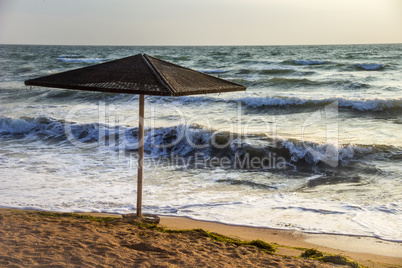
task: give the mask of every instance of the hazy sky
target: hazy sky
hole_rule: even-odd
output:
[[[122,45],[266,45],[380,43],[402,43],[402,0],[196,0],[0,0],[0,43],[17,44]]]

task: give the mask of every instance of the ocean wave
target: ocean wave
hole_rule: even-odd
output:
[[[334,89],[357,90],[361,89],[370,88],[371,85],[364,83],[341,79],[321,80],[316,80],[305,78],[307,74],[308,75],[314,74],[314,72],[305,71],[301,71],[293,70],[295,71],[279,70],[263,70],[256,72],[249,72],[249,74],[253,74],[266,75],[273,74],[277,76],[273,78],[261,78],[257,80],[246,80],[242,81],[244,84],[255,87],[270,87],[274,86],[280,88],[287,88],[292,89],[300,87],[316,87]],[[283,74],[285,75],[290,74],[296,76],[291,78],[287,77],[279,77]],[[301,76],[304,76],[304,78],[297,78]]]
[[[383,99],[379,98],[358,100],[354,99],[349,99],[340,97],[317,99],[306,99],[295,97],[246,97],[244,98],[234,99],[231,101],[239,102],[243,103],[246,107],[252,108],[275,107],[281,107],[285,108],[293,106],[300,107],[321,107],[327,105],[331,103],[337,102],[340,108],[350,109],[360,111],[373,111],[375,112],[389,110],[400,110],[402,107],[402,98],[390,99]]]
[[[191,59],[191,57],[187,56],[172,56],[172,59],[175,60],[186,61]]]
[[[372,63],[366,63],[364,64],[358,63],[353,65],[355,66],[359,69],[370,71],[380,70],[385,68],[387,66],[386,64]]]
[[[85,58],[84,56],[72,54],[66,54],[58,56],[57,60],[62,62],[75,63],[91,63],[100,62],[108,60],[109,59],[103,58]]]
[[[184,97],[162,99],[158,98],[154,102],[165,102],[168,100],[172,102],[179,102],[183,104],[202,103],[210,102],[219,103],[241,103],[244,107],[252,109],[277,108],[287,108],[291,107],[298,108],[318,108],[323,107],[332,103],[337,103],[338,107],[342,109],[360,111],[374,112],[391,111],[398,111],[402,110],[402,98],[388,99],[379,98],[367,99],[352,99],[339,97],[316,99],[309,99],[297,97],[269,96],[236,98],[228,99],[203,96],[188,96]]]
[[[91,63],[100,62],[108,60],[109,59],[101,58],[57,58],[58,61],[72,63]]]
[[[368,71],[372,71],[381,70],[389,66],[388,64],[380,63],[348,63],[336,62],[324,60],[286,60],[281,62],[283,63],[281,64],[290,65],[300,65],[304,66],[315,65],[329,65],[329,67],[337,68],[344,67],[353,67],[354,69]]]
[[[339,102],[339,106],[343,108],[350,108],[354,110],[363,111],[376,111],[397,110],[401,110],[402,106],[402,98],[392,99],[384,99],[378,98],[362,100],[354,100],[348,99],[339,98],[335,99]]]
[[[366,83],[357,82],[347,81],[338,81],[334,83],[334,85],[339,87],[342,89],[349,90],[353,90],[366,89],[371,87],[372,86]]]
[[[182,124],[171,127],[151,128],[146,129],[144,150],[148,157],[157,158],[175,156],[190,159],[196,168],[198,159],[209,160],[216,159],[213,165],[218,166],[225,160],[226,168],[241,169],[268,169],[272,170],[289,169],[305,170],[313,172],[321,168],[328,168],[347,165],[351,162],[367,155],[377,154],[392,159],[395,155],[400,154],[401,149],[384,145],[369,146],[351,145],[321,144],[308,141],[302,141],[268,137],[264,134],[242,135],[237,133],[217,131],[195,124]],[[26,118],[19,118],[1,117],[0,122],[0,134],[2,138],[24,139],[29,142],[48,142],[52,144],[75,146],[86,149],[101,148],[129,152],[138,150],[138,127],[113,126],[97,123],[81,124],[63,121],[47,117]]]
[[[181,56],[177,55],[169,55],[161,54],[157,54],[153,56],[155,57],[166,61],[178,62],[179,61],[187,61],[191,59],[191,57],[190,56],[186,56],[182,55]]]
[[[25,67],[21,67],[17,69],[16,68],[15,74],[32,73],[30,72],[37,70],[32,66],[33,67],[23,66]]]
[[[220,74],[229,72],[228,70],[214,69],[210,69],[212,70],[205,69],[207,70],[198,70],[201,72],[208,74]]]
[[[236,74],[258,74],[262,75],[279,74],[288,74],[297,73],[298,71],[294,69],[279,68],[265,69],[253,69],[249,68],[251,69],[241,69],[236,72]]]
[[[402,112],[402,98],[388,98],[355,99],[344,97],[316,98],[290,97],[286,96],[246,96],[247,97],[233,98],[227,98],[211,96],[191,96],[164,98],[148,96],[147,100],[152,103],[158,103],[162,104],[173,103],[185,104],[214,103],[218,103],[235,104],[240,103],[251,112],[263,112],[267,109],[283,109],[292,108],[302,110],[304,109],[319,108],[336,102],[340,110],[349,111],[360,111],[377,113],[387,111],[398,112]],[[36,92],[26,91],[25,95],[20,96],[24,98],[28,97],[35,101],[39,101],[47,98],[52,101],[63,102],[71,101],[79,103],[86,102],[96,103],[100,101],[107,101],[116,100],[122,102],[131,102],[139,97],[134,95],[90,92],[84,92],[69,90],[44,90]],[[350,90],[369,87],[369,85],[361,83],[356,83],[349,84],[344,80],[342,86]],[[289,84],[298,83],[302,80],[306,83],[310,83],[314,84],[314,81],[303,79],[285,79]],[[271,83],[282,83],[283,79],[279,78],[270,79]]]
[[[331,61],[323,60],[286,60],[282,62],[283,64],[298,65],[320,65],[332,63]]]
[[[261,66],[275,64],[279,63],[277,61],[261,60],[255,60],[245,59],[241,59],[236,63],[238,64],[250,66],[254,65],[257,66]]]
[[[72,54],[62,54],[64,55],[59,55],[58,58],[83,58],[83,57],[82,55]]]
[[[303,87],[307,88],[312,87],[316,87],[334,90],[356,90],[374,87],[370,84],[344,79],[310,79],[306,77],[315,74],[315,71],[302,71],[286,69],[273,69],[259,70],[241,69],[236,75],[247,75],[251,76],[247,80],[247,76],[243,79],[233,79],[232,81],[243,84],[249,87],[260,88],[274,87],[279,88],[293,89]]]
[[[267,86],[291,87],[293,88],[296,87],[310,87],[325,86],[333,84],[333,82],[329,81],[322,81],[312,80],[305,78],[293,78],[277,77],[273,77],[275,78],[267,79],[261,79],[257,81],[255,81],[256,85]]]
[[[213,51],[209,54],[212,56],[226,56],[230,55],[230,52],[226,51]]]
[[[306,78],[300,78],[302,79],[294,78],[280,78],[276,77],[269,80],[267,81],[269,82],[277,84],[290,84],[302,86],[305,85],[305,86],[310,85],[317,85],[322,84],[322,82],[310,80]]]
[[[314,100],[304,99],[296,97],[246,97],[240,98],[232,101],[240,102],[247,107],[252,108],[275,107],[279,107],[300,106],[308,107],[317,106],[319,103],[323,106],[331,103],[331,100],[320,100],[322,101]]]
[[[316,60],[295,60],[294,63],[298,65],[319,65],[331,63],[330,61]]]
[[[86,91],[63,89],[55,89],[47,88],[35,87],[31,89],[27,88],[19,92],[19,93],[16,97],[15,92],[9,91],[10,98],[19,99],[28,99],[32,102],[49,103],[54,103],[74,105],[85,103],[99,104],[99,102],[108,102],[110,101],[127,102],[138,99],[138,95],[126,94],[122,94],[108,93],[92,91]],[[152,99],[152,96],[147,97]]]

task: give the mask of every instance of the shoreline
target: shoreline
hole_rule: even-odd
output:
[[[372,262],[388,263],[394,265],[402,265],[402,243],[386,241],[378,238],[362,236],[355,236],[332,234],[320,234],[308,233],[297,231],[267,228],[265,227],[255,227],[236,225],[192,219],[187,217],[173,216],[160,216],[161,220],[160,225],[167,228],[174,229],[179,229],[200,228],[232,237],[235,237],[244,240],[260,239],[269,243],[276,243],[283,246],[288,247],[314,248],[324,252],[346,256],[363,265],[374,267]]]
[[[201,229],[236,239],[247,241],[255,240],[259,239],[268,243],[275,245],[277,252],[273,255],[284,258],[295,257],[294,260],[299,260],[299,256],[306,249],[313,248],[326,253],[344,256],[365,266],[370,267],[402,267],[402,243],[385,241],[380,239],[365,237],[339,235],[317,234],[305,233],[296,231],[234,225],[208,221],[196,220],[181,216],[159,216],[161,220],[158,226],[172,230],[186,230]],[[25,214],[33,214],[38,210],[15,209],[4,208],[0,207],[0,212],[2,216],[6,213]],[[74,213],[80,215],[86,215],[96,217],[110,217],[118,219],[122,218],[122,214],[98,213],[88,212],[90,213]],[[30,225],[29,219],[23,224]],[[13,234],[7,234],[13,239]],[[3,227],[0,231],[4,235]],[[24,228],[29,229],[29,225]]]
[[[350,234],[339,233],[319,232],[303,231],[291,229],[280,228],[260,226],[247,225],[243,224],[230,223],[217,221],[204,219],[196,219],[189,216],[181,215],[161,215],[149,213],[144,214],[149,214],[156,215],[161,218],[172,218],[183,219],[196,222],[204,222],[206,223],[223,225],[235,227],[241,227],[255,229],[265,229],[274,231],[278,231],[298,233],[314,237],[322,236],[335,237],[333,238],[340,237],[354,239],[363,239],[374,240],[378,243],[393,244],[398,245],[402,245],[402,240],[398,240],[386,239],[378,237],[366,235]],[[0,204],[0,209],[20,210],[25,211],[40,211],[60,213],[71,213],[87,215],[92,215],[96,217],[116,217],[121,218],[125,213],[103,212],[93,212],[59,211],[48,210],[34,207],[25,207],[23,208],[7,206],[1,206]],[[391,256],[388,252],[384,252],[384,256]],[[318,241],[319,240],[313,239],[314,240]]]
[[[365,235],[349,234],[337,233],[317,232],[301,231],[293,229],[290,229],[259,226],[246,225],[233,223],[228,223],[217,221],[212,220],[196,219],[192,218],[189,216],[167,215],[156,215],[162,218],[182,218],[199,222],[204,222],[214,224],[218,224],[236,227],[254,228],[259,229],[266,229],[274,231],[279,231],[299,233],[307,235],[327,236],[344,237],[356,238],[361,239],[361,238],[378,240],[379,242],[401,244],[402,246],[402,240],[394,240],[381,238],[373,236]],[[101,214],[110,215],[124,215],[122,214],[114,213],[93,212],[95,216]],[[83,214],[91,214],[91,212],[87,212]],[[76,212],[79,214],[81,212]]]
[[[402,255],[402,242],[386,240],[379,238],[361,235],[334,234],[305,232],[296,230],[279,229],[267,227],[241,225],[205,220],[195,219],[185,216],[172,216],[158,215],[161,219],[160,225],[170,229],[183,229],[206,228],[211,231],[230,236],[234,236],[244,240],[248,240],[259,239],[261,235],[268,238],[274,238],[278,236],[289,238],[283,240],[290,243],[284,246],[294,246],[293,244],[302,242],[308,245],[324,246],[324,247],[347,252],[364,253],[376,255],[380,255],[390,257],[398,257]],[[364,242],[366,247],[357,246],[354,242]],[[380,244],[387,249],[379,250],[375,247]],[[329,242],[331,246],[323,244],[324,241]],[[397,251],[399,248],[401,251]]]

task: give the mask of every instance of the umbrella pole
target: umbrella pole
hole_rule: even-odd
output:
[[[139,130],[138,128],[139,133],[138,138],[138,169],[137,190],[137,214],[136,212],[137,217],[141,217],[142,215],[142,195],[143,173],[143,169],[144,147],[144,95],[140,95],[139,100]]]

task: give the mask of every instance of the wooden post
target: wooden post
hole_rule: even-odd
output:
[[[137,217],[141,217],[142,215],[142,195],[143,173],[143,169],[144,147],[144,95],[140,95],[139,102],[139,125],[138,132],[139,130],[138,141],[138,168],[137,189],[137,214],[136,212]]]

